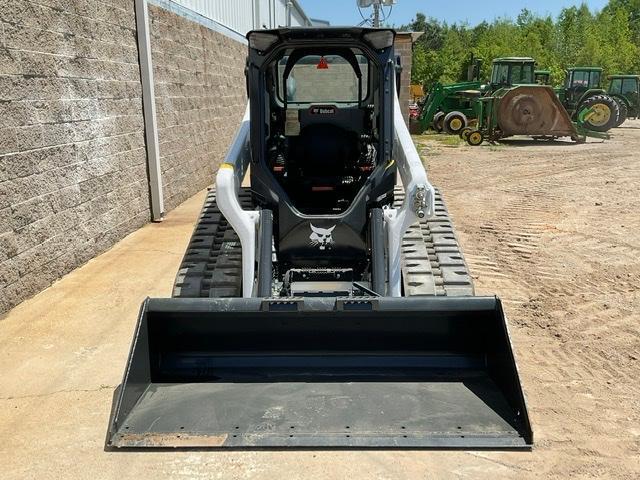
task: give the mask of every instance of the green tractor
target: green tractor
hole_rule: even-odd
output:
[[[419,129],[422,133],[430,127],[439,133],[444,131],[451,134],[457,134],[468,125],[468,119],[474,117],[474,102],[482,93],[483,84],[479,80],[482,59],[472,56],[469,63],[467,74],[467,80],[462,82],[444,85],[438,82],[434,84],[424,102],[419,117]]]
[[[467,128],[459,135],[473,146],[479,146],[486,140],[493,143],[504,138],[519,135],[529,136],[538,139],[550,140],[562,137],[570,137],[574,142],[583,143],[588,136],[604,139],[608,138],[608,134],[592,130],[587,121],[593,114],[593,107],[582,108],[574,122],[551,87],[546,85],[528,84],[500,87],[491,94],[478,99],[477,104],[478,121],[475,129]]]
[[[609,85],[607,93],[617,101],[620,109],[620,114],[618,124],[619,127],[627,118],[632,117],[636,118],[640,117],[640,75],[612,75],[608,77],[609,79]]]
[[[564,87],[555,88],[556,93],[573,121],[579,121],[580,112],[588,110],[589,114],[581,120],[590,131],[605,132],[617,126],[620,116],[620,109],[617,101],[612,98],[605,90],[600,87],[603,69],[598,67],[576,67],[568,70]]]
[[[529,84],[533,82],[533,74],[535,66],[535,60],[529,57],[514,57],[498,58],[493,60],[491,80],[488,84],[484,84],[478,80],[480,72],[480,59],[472,58],[469,74],[470,81],[444,85],[436,83],[430,91],[424,104],[419,119],[421,132],[431,127],[438,132],[444,131],[450,134],[460,134],[469,130],[469,120],[477,118],[477,100],[482,97],[498,89],[517,84]]]
[[[444,131],[451,134],[457,134],[468,125],[469,118],[475,118],[474,107],[475,100],[481,96],[482,82],[463,82],[453,84],[443,85],[437,82],[430,90],[419,118],[420,126],[420,131],[426,131],[430,126],[439,133]]]

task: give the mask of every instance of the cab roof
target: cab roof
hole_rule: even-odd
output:
[[[333,42],[359,42],[367,44],[375,50],[379,50],[392,46],[396,34],[395,30],[388,28],[339,27],[288,27],[275,29],[255,30],[249,31],[246,36],[250,48],[264,52],[282,44],[295,43],[303,43],[309,46],[320,46]]]
[[[580,67],[573,67],[568,69],[569,72],[576,71],[603,71],[603,68],[599,67],[587,66],[582,66]]]
[[[640,75],[628,74],[614,74],[607,77],[610,79],[640,79]]]
[[[497,58],[493,60],[493,63],[535,63],[534,59],[530,57],[500,57],[502,58]]]

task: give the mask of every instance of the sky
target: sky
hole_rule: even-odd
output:
[[[550,14],[556,16],[560,11],[564,7],[585,3],[593,10],[600,10],[607,4],[607,0],[587,0],[583,1],[559,0],[539,0],[535,2],[519,0],[502,1],[492,0],[459,0],[452,2],[437,0],[397,0],[389,17],[388,23],[396,26],[409,23],[418,11],[426,15],[451,24],[465,22],[473,26],[485,20],[490,21],[498,17],[506,17],[515,18],[523,8],[542,15]],[[307,15],[312,18],[327,20],[333,25],[356,25],[363,20],[358,12],[356,0],[298,0]],[[372,9],[362,9],[366,17]],[[387,6],[384,11],[389,11]]]

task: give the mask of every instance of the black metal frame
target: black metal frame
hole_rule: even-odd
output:
[[[366,34],[384,31],[379,29],[355,28],[296,28],[248,32],[247,37],[250,45],[246,71],[247,75],[248,94],[251,101],[251,146],[252,152],[251,175],[251,186],[257,206],[273,211],[275,247],[280,260],[293,259],[294,267],[310,267],[301,260],[313,254],[309,247],[309,223],[321,228],[335,227],[333,237],[335,244],[331,255],[311,257],[307,261],[316,266],[332,268],[348,265],[358,270],[365,269],[369,261],[366,257],[368,209],[392,203],[397,168],[391,161],[393,142],[393,45],[377,50],[366,40]],[[377,145],[378,157],[376,166],[363,187],[343,213],[332,215],[306,215],[296,209],[292,202],[267,165],[267,131],[265,106],[269,95],[266,80],[267,69],[282,52],[292,48],[299,48],[305,52],[338,49],[357,48],[368,58],[371,65],[371,81],[379,85],[377,89],[380,117],[378,121],[379,137]],[[264,50],[251,47],[253,35],[271,35],[278,39]],[[281,246],[287,250],[287,255],[281,255]],[[373,95],[373,89],[369,88],[369,96]]]

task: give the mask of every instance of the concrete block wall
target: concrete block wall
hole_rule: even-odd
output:
[[[150,220],[149,194],[135,18],[133,0],[0,0],[0,315],[106,249]],[[242,71],[246,47],[173,13],[152,6],[150,14],[154,27],[153,55],[156,66],[161,151],[167,211],[212,181],[215,166],[219,163],[238,124],[245,104]]]
[[[0,51],[0,313],[51,284],[55,280],[91,258],[149,220],[149,213],[140,82],[133,3],[127,0],[37,0],[0,0],[0,17],[3,35]]]
[[[401,82],[399,96],[399,100],[400,104],[406,124],[409,125],[409,106],[411,99],[410,90],[412,63],[412,49],[413,47],[412,34],[408,32],[398,32],[394,44],[395,55],[401,57],[402,67]]]
[[[244,71],[246,55],[246,46],[222,34],[159,7],[150,6],[151,40],[159,140],[165,204],[166,209],[171,209],[197,192],[213,182],[215,172],[223,159],[240,123],[246,107],[246,92]]]

